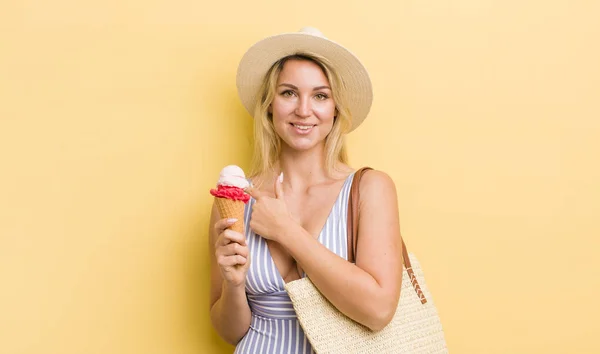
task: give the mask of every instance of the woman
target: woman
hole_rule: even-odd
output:
[[[349,51],[324,37],[315,29],[305,28],[301,32],[270,37],[254,45],[245,55],[238,69],[238,89],[242,102],[255,118],[255,169],[251,179],[253,187],[246,190],[252,197],[245,210],[245,235],[227,229],[235,220],[222,219],[214,206],[212,211],[210,236],[211,268],[211,320],[218,333],[228,342],[236,345],[236,353],[312,353],[311,348],[296,318],[295,312],[283,284],[307,275],[324,296],[345,315],[375,331],[383,328],[392,318],[398,303],[402,273],[401,245],[395,184],[386,174],[373,170],[366,172],[360,183],[359,232],[355,264],[347,261],[346,224],[348,198],[354,171],[347,163],[344,141],[345,134],[358,126],[368,113],[372,98],[370,81],[365,69]]]

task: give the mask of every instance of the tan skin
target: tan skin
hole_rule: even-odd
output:
[[[282,150],[276,171],[259,176],[261,180],[272,182],[247,191],[255,200],[249,227],[255,232],[265,238],[277,268],[285,282],[300,279],[301,270],[305,272],[325,297],[345,315],[374,330],[382,329],[393,317],[399,296],[401,280],[401,244],[395,186],[390,177],[379,171],[368,171],[360,183],[359,230],[356,264],[352,264],[338,256],[319,243],[317,238],[346,178],[353,171],[349,166],[339,163],[333,175],[326,175],[324,161],[324,141],[334,122],[335,107],[327,79],[319,67],[310,61],[290,60],[285,65],[278,79],[277,93],[271,106],[275,129],[282,141]],[[237,344],[249,329],[251,314],[245,295],[245,279],[250,260],[244,235],[226,229],[227,222],[219,217],[217,209],[213,206],[210,235],[211,267],[211,319],[218,333],[230,343]],[[299,129],[298,125],[309,127],[309,131]],[[283,171],[283,180],[279,180],[279,173]]]

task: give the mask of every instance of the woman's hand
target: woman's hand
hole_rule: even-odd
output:
[[[218,236],[215,245],[215,254],[223,279],[231,285],[235,287],[245,286],[245,282],[246,276],[250,263],[248,248],[246,242],[245,236],[240,233],[227,228],[235,223],[238,219],[221,219],[215,223],[214,228]]]
[[[275,182],[275,198],[269,196],[258,190],[250,188],[245,191],[252,196],[256,201],[253,207],[249,226],[253,231],[266,239],[277,241],[283,230],[288,227],[293,221],[284,200],[284,195],[282,186],[283,176],[283,172]]]

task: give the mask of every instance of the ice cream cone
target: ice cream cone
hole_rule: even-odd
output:
[[[244,215],[245,203],[244,201],[228,199],[226,198],[215,197],[215,202],[220,214],[221,218],[235,218],[239,220],[229,227],[230,229],[244,234]]]
[[[221,170],[217,184],[217,189],[211,189],[210,192],[215,198],[215,203],[219,211],[221,218],[235,218],[239,220],[228,228],[244,234],[244,215],[245,205],[250,199],[250,195],[245,192],[245,188],[249,187],[249,181],[247,180],[243,171],[239,166],[233,165],[229,165]]]

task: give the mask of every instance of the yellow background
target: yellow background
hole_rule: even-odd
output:
[[[249,167],[252,122],[236,96],[235,75],[238,61],[249,46],[265,36],[312,25],[360,56],[372,76],[376,98],[368,120],[348,138],[353,166],[369,165],[388,172],[397,184],[401,213],[401,228],[410,250],[418,255],[434,295],[451,353],[599,353],[600,281],[600,138],[600,4],[595,1],[506,1],[494,0],[365,2],[361,1],[248,1],[240,2],[183,0],[125,1],[3,1],[0,19],[0,354],[230,353],[233,349],[218,338],[209,323],[207,236],[210,194],[220,168],[229,163]]]

